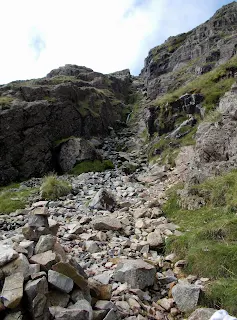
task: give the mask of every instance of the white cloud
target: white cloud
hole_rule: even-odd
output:
[[[100,72],[107,73],[126,68],[130,68],[133,73],[138,73],[141,69],[145,58],[150,48],[164,41],[168,36],[187,31],[209,18],[218,7],[216,0],[199,0],[197,5],[196,0],[67,0],[9,0],[1,2],[1,14],[0,25],[1,31],[0,72],[0,83],[5,83],[13,80],[43,77],[52,69],[68,63],[84,65]]]

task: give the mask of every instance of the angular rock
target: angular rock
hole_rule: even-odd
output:
[[[39,239],[35,247],[35,254],[38,254],[43,253],[50,250],[53,250],[55,244],[57,239],[56,238],[56,237],[50,234],[46,235],[42,235]]]
[[[38,205],[36,207],[36,203],[35,205],[31,212],[29,212],[33,215],[42,215],[47,217],[48,216],[49,216],[48,208],[46,206],[42,206]],[[42,201],[40,202],[48,204],[48,201]]]
[[[47,303],[47,298],[45,295],[38,293],[34,299],[31,304],[31,315],[33,320],[46,320],[50,319],[50,315]]]
[[[22,273],[13,273],[15,274],[9,276],[5,278],[4,285],[2,291],[1,296],[3,299],[4,306],[11,309],[15,308],[19,305],[21,300],[23,296],[23,288],[24,278]]]
[[[8,245],[4,245],[0,244],[0,267],[4,266],[5,265],[18,257],[20,255],[17,252]]]
[[[80,223],[74,223],[76,224],[72,224],[70,227],[69,233],[72,234],[79,234],[83,233],[83,228]]]
[[[114,310],[110,310],[103,320],[115,320],[119,319],[117,315]]]
[[[50,290],[48,296],[48,300],[49,306],[58,306],[64,308],[66,308],[69,302],[70,296],[68,294],[55,290]]]
[[[101,218],[96,218],[92,223],[94,228],[97,230],[102,230],[100,231],[107,230],[118,230],[122,228],[122,225],[119,220],[113,217],[99,217]]]
[[[48,220],[50,233],[55,236],[56,236],[59,228],[59,224],[56,220],[49,218]]]
[[[54,318],[56,320],[92,320],[92,310],[91,306],[87,300],[79,300],[73,305],[66,309],[65,308],[57,307],[50,307],[49,309],[51,314]]]
[[[30,262],[33,263],[40,264],[43,269],[45,270],[49,270],[57,261],[57,257],[55,253],[51,250],[41,253],[35,255],[30,258]]]
[[[27,226],[27,225],[22,228],[22,232],[25,238],[28,240],[38,241],[40,237],[40,236],[49,234],[50,232],[51,231],[47,228],[49,227],[37,227],[39,228],[33,227]]]
[[[28,281],[25,286],[24,290],[28,298],[28,300],[32,302],[38,293],[44,295],[48,293],[48,283],[45,276],[40,278],[35,280]]]
[[[177,306],[182,312],[189,312],[194,310],[197,305],[199,298],[200,291],[200,287],[195,285],[179,283],[172,288],[172,295]]]
[[[200,308],[196,309],[189,317],[188,320],[209,320],[211,317],[217,310],[210,308]]]
[[[36,227],[34,228],[43,227],[49,227],[47,216],[46,214],[46,216],[41,214],[30,214],[29,216],[28,225],[31,227]],[[37,209],[33,209],[35,210],[39,210],[39,208],[35,208]]]
[[[52,270],[49,270],[48,273],[48,282],[54,286],[57,289],[63,292],[68,293],[71,291],[72,291],[74,283],[72,279],[62,274]]]
[[[91,291],[91,295],[97,298],[97,299],[106,300],[110,300],[112,293],[112,286],[109,284],[102,284],[101,282],[94,280],[96,279],[90,278],[88,280],[88,284]]]
[[[82,289],[82,290],[86,288],[88,284],[87,279],[84,278],[79,272],[77,268],[72,265],[68,262],[59,262],[52,267],[53,270],[58,272],[66,276],[71,278],[78,286],[78,287]]]
[[[116,202],[112,194],[108,191],[104,189],[100,189],[92,200],[89,204],[89,207],[93,209],[102,210],[108,210],[110,211],[114,209],[116,205]]]
[[[154,249],[155,248],[159,248],[163,245],[164,241],[160,233],[161,232],[156,231],[154,232],[149,233],[147,237],[147,241],[150,247]]]
[[[96,309],[103,310],[112,310],[110,309],[116,310],[116,307],[113,302],[105,300],[98,300],[96,303],[94,308]]]
[[[154,285],[156,271],[155,267],[150,264],[147,263],[140,259],[136,260],[129,260],[123,259],[125,260],[120,260],[115,271],[114,276],[115,281],[121,282],[122,283],[127,282],[133,288],[143,289],[148,286]]]
[[[34,253],[34,241],[28,240],[23,240],[25,241],[21,241],[19,244],[19,246],[27,250],[28,256],[29,259]]]
[[[19,257],[4,266],[0,268],[0,279],[4,279],[6,277],[18,272],[22,273],[24,277],[24,279],[27,279],[29,276],[29,265],[30,265],[27,258],[23,254],[19,254]]]

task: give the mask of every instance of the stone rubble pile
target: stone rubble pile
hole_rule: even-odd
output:
[[[30,208],[10,214],[8,224],[20,222],[21,228],[11,228],[0,233],[0,289],[1,295],[0,310],[0,319],[12,320],[29,319],[45,320],[52,319],[114,320],[119,319],[137,320],[152,319],[183,319],[183,312],[191,312],[196,308],[201,293],[208,279],[199,279],[195,276],[184,277],[183,270],[187,263],[183,260],[178,261],[174,254],[164,256],[164,246],[168,237],[181,234],[178,226],[171,222],[164,216],[161,207],[165,199],[164,191],[171,182],[168,167],[147,166],[140,150],[129,154],[116,152],[113,147],[113,139],[108,138],[103,147],[105,153],[110,154],[116,166],[126,158],[136,164],[136,171],[131,173],[119,167],[107,172],[82,174],[76,177],[68,177],[73,187],[72,194],[56,201],[40,201],[33,203]],[[200,319],[193,314],[191,320]],[[210,310],[208,314],[204,320],[209,320]],[[125,137],[123,144],[129,139]]]

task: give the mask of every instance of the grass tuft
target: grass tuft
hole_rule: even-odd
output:
[[[108,169],[114,169],[114,164],[109,160],[102,160],[104,161],[96,160],[92,161],[86,160],[88,161],[84,161],[78,164],[72,169],[71,173],[75,175],[78,175],[82,173],[91,172],[100,172],[104,171]]]
[[[181,208],[179,204],[180,200],[176,190],[182,186],[169,190],[168,195],[169,199],[163,208],[166,216],[179,225],[183,235],[177,237],[173,237],[168,240],[166,246],[167,253],[174,252],[177,254],[178,258],[187,259],[188,263],[186,273],[210,278],[212,281],[206,292],[205,299],[206,306],[225,308],[230,313],[237,313],[236,300],[237,276],[237,181],[237,170],[230,173],[210,179],[199,185],[195,185],[189,189],[190,195],[196,195],[205,199],[205,206],[196,210],[186,210]]]
[[[45,177],[44,176],[43,182],[40,188],[42,198],[48,200],[57,200],[57,199],[70,193],[72,189],[72,186],[67,182],[59,179],[56,175],[53,174]]]

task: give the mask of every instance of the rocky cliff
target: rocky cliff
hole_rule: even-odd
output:
[[[144,78],[147,92],[147,97],[153,99],[177,88],[193,79],[199,75],[210,71],[227,61],[237,53],[237,35],[236,31],[237,23],[237,4],[235,1],[218,10],[212,18],[196,28],[187,33],[171,37],[163,44],[151,49],[148,56],[145,60],[145,64],[140,76]]]
[[[55,165],[53,157],[55,146],[60,144],[60,142],[72,136],[79,137],[105,136],[108,132],[108,127],[113,126],[118,121],[126,119],[128,97],[131,90],[131,77],[128,70],[112,75],[103,75],[88,68],[71,65],[66,65],[50,72],[45,78],[26,81],[16,81],[0,87],[0,155],[0,184],[5,184],[11,181],[26,179],[33,176],[41,176],[51,170],[55,170]]]

